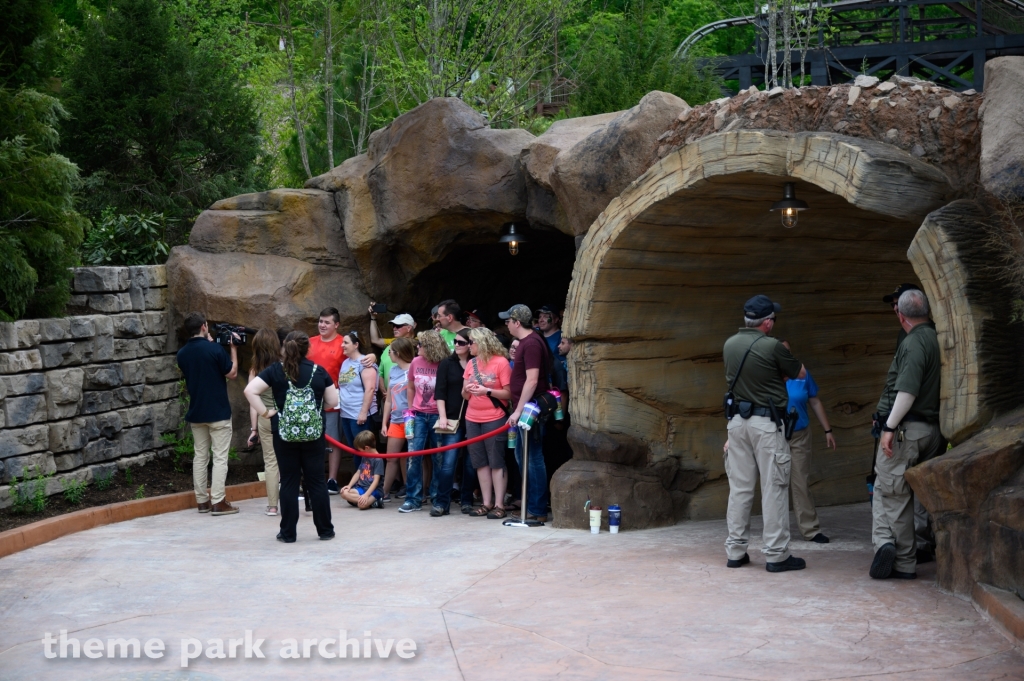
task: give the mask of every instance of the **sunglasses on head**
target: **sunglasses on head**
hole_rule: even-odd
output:
[[[354,331],[350,331],[349,334],[350,335],[358,339],[359,337],[359,336],[357,332],[353,330]]]
[[[455,339],[454,344],[461,347],[468,346],[471,344],[471,341],[461,340],[456,340]]]

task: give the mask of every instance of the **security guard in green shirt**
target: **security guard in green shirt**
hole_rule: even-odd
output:
[[[936,331],[929,323],[929,303],[921,290],[907,290],[900,295],[898,302],[898,318],[907,335],[898,348],[889,370],[885,387],[877,407],[882,419],[882,434],[875,460],[872,539],[875,555],[868,574],[875,579],[893,578],[916,579],[916,544],[913,494],[904,477],[905,471],[916,464],[941,454],[944,441],[939,431],[940,355]]]
[[[770,337],[780,305],[762,294],[747,301],[744,307],[745,326],[725,342],[723,354],[729,391],[726,398],[728,437],[724,462],[730,488],[727,515],[727,567],[738,568],[749,563],[748,548],[751,510],[756,485],[760,477],[763,519],[763,540],[767,571],[774,572],[804,569],[805,561],[789,554],[789,489],[791,465],[791,452],[783,429],[788,395],[785,384],[786,378],[801,378],[806,374],[803,366],[778,339]]]

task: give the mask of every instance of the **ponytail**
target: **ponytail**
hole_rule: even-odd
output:
[[[307,355],[309,348],[309,340],[308,335],[300,331],[292,331],[286,336],[284,344],[284,357],[283,361],[284,371],[288,379],[294,382],[298,381],[299,371],[299,363]]]

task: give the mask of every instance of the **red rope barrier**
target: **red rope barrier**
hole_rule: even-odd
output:
[[[507,424],[498,429],[477,437],[441,447],[412,452],[375,454],[373,456],[386,459],[393,458],[400,458],[412,456],[421,456],[450,450],[459,448],[494,437],[507,432],[512,427]],[[367,454],[353,449],[341,443],[329,436],[325,435],[327,442],[336,447],[351,454],[359,456],[367,456]]]

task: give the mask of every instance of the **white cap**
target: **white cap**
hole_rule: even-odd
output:
[[[403,313],[396,316],[390,323],[395,326],[410,325],[414,325],[415,321],[411,315],[407,313]]]

